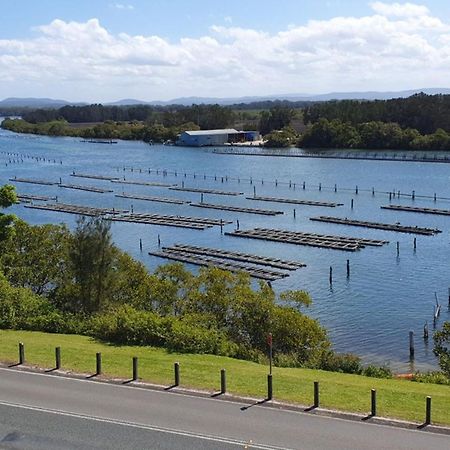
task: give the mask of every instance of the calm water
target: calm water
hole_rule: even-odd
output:
[[[152,269],[166,261],[147,255],[148,250],[156,250],[158,234],[163,245],[182,243],[208,246],[302,261],[308,266],[295,272],[290,277],[273,283],[274,290],[305,289],[312,295],[314,303],[309,312],[326,327],[337,350],[357,353],[367,361],[389,364],[393,369],[410,370],[408,332],[415,331],[416,353],[415,368],[427,368],[436,364],[432,351],[432,339],[427,346],[422,339],[423,324],[428,321],[431,332],[435,291],[443,307],[437,326],[450,319],[447,302],[450,279],[450,216],[439,216],[382,210],[379,206],[389,204],[388,191],[416,192],[416,200],[404,197],[393,199],[391,203],[450,209],[450,169],[449,165],[412,162],[341,160],[223,155],[204,149],[151,146],[137,142],[120,142],[115,145],[89,144],[70,138],[54,138],[15,134],[1,130],[0,135],[0,185],[13,176],[45,179],[75,184],[92,185],[143,195],[173,197],[196,201],[201,199],[197,193],[170,191],[165,188],[114,184],[104,181],[69,177],[72,171],[124,177],[130,180],[171,182],[191,186],[242,192],[252,196],[255,188],[258,195],[339,202],[345,206],[330,208],[295,205],[296,218],[293,213],[294,205],[246,200],[244,196],[234,197],[204,195],[205,202],[283,210],[283,216],[270,217],[196,208],[186,205],[175,205],[117,198],[112,194],[99,194],[45,186],[17,183],[18,193],[55,196],[62,202],[93,206],[105,206],[127,209],[133,204],[134,212],[151,212],[239,220],[241,230],[257,226],[389,240],[390,244],[379,248],[369,247],[354,253],[223,236],[218,227],[202,231],[136,224],[114,223],[112,227],[115,243]],[[443,232],[436,236],[417,236],[417,251],[413,250],[413,235],[314,222],[308,218],[319,215],[329,215],[392,223],[440,228]],[[71,215],[28,209],[20,205],[12,208],[16,214],[34,224],[63,222],[73,226],[77,217]],[[26,159],[22,161],[1,153],[6,151],[50,158],[51,162]],[[150,173],[147,168],[177,171],[178,176]],[[329,266],[333,267],[334,282],[330,289],[328,278]],[[346,278],[346,259],[351,263],[351,279]],[[124,166],[146,169],[142,172],[123,170]],[[139,252],[139,238],[144,243],[144,253]],[[434,193],[447,199],[433,200]],[[224,230],[232,230],[235,225],[227,225]],[[399,257],[396,248],[397,240],[400,246]],[[304,180],[307,184],[304,191],[301,186]],[[354,198],[354,208],[349,207]],[[377,192],[373,197],[372,186]]]

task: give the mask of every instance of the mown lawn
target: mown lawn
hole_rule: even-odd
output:
[[[173,362],[180,362],[181,386],[213,391],[218,391],[220,386],[220,369],[224,368],[227,372],[227,389],[229,393],[260,398],[264,398],[267,392],[266,381],[269,367],[249,362],[219,356],[170,353],[162,349],[149,347],[117,346],[100,343],[88,337],[8,330],[0,330],[0,360],[9,363],[18,362],[18,342],[25,343],[25,356],[27,364],[48,368],[55,367],[54,347],[61,346],[62,369],[91,374],[95,372],[95,352],[102,352],[102,367],[105,377],[131,378],[132,356],[139,356],[139,376],[141,380],[170,386],[173,382]],[[313,401],[313,381],[319,381],[321,407],[368,414],[370,410],[370,389],[377,389],[377,414],[381,416],[423,422],[425,414],[425,399],[429,394],[432,398],[432,423],[450,425],[450,386],[417,383],[404,380],[388,380],[314,370],[304,369],[274,368],[273,373],[274,399],[309,406]]]

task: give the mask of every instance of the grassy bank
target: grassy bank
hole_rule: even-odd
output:
[[[0,330],[0,360],[9,363],[17,362],[18,342],[24,342],[27,363],[47,368],[54,367],[54,346],[61,346],[62,369],[85,373],[95,373],[95,352],[102,352],[104,374],[113,377],[129,378],[131,374],[131,357],[139,356],[139,375],[143,380],[166,385],[173,384],[173,362],[180,361],[181,383],[183,387],[192,387],[215,391],[219,389],[220,369],[225,368],[227,372],[227,388],[230,393],[262,398],[266,395],[266,377],[268,368],[254,363],[216,356],[169,353],[162,349],[146,347],[116,346],[99,343],[88,337],[50,334],[35,332]],[[313,381],[320,381],[322,407],[367,414],[370,409],[370,389],[377,389],[378,415],[420,422],[424,421],[425,399],[427,395],[432,396],[433,408],[432,419],[434,423],[450,425],[450,387],[399,380],[387,380],[344,374],[305,369],[274,368],[274,397],[279,400],[307,405],[311,405],[313,400]]]

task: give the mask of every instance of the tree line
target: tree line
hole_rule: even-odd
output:
[[[383,149],[392,150],[450,150],[450,133],[440,128],[430,134],[421,135],[418,130],[411,128],[402,129],[398,123],[386,123],[379,121],[372,121],[354,125],[350,122],[345,122],[339,119],[333,119],[320,118],[314,124],[310,125],[300,137],[297,145],[300,147],[309,148]]]

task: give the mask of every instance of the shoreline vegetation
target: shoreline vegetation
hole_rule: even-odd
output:
[[[133,106],[105,106],[98,104],[86,106],[67,106],[57,109],[38,109],[33,111],[25,110],[22,119],[4,119],[1,128],[20,133],[30,133],[39,135],[79,137],[83,139],[128,140],[139,140],[151,143],[175,142],[178,134],[187,130],[203,130],[233,127],[246,130],[256,129],[264,136],[264,147],[279,148],[295,146],[308,149],[427,150],[450,151],[450,95],[435,95],[417,94],[410,97],[389,100],[363,101],[350,100],[319,102],[309,104],[284,101],[271,103],[264,109],[248,109],[253,105],[234,105],[230,106],[204,105],[155,107],[143,105]]]
[[[151,274],[146,267],[113,244],[109,222],[97,217],[92,218],[80,217],[73,233],[64,225],[31,225],[11,215],[0,213],[0,329],[23,330],[88,336],[113,345],[131,345],[158,347],[174,352],[218,355],[267,364],[268,336],[273,335],[274,348],[273,363],[279,367],[298,367],[363,375],[379,378],[392,378],[390,367],[370,365],[363,366],[359,357],[353,354],[339,354],[334,351],[326,331],[319,322],[305,313],[312,300],[308,293],[300,290],[275,293],[269,284],[262,281],[254,288],[248,274],[227,272],[214,267],[202,268],[196,276],[179,263],[160,266]],[[442,372],[415,375],[416,381],[450,385],[450,321],[434,334],[434,352],[438,358]],[[17,202],[14,187],[7,185],[0,188],[0,208],[7,208]]]

